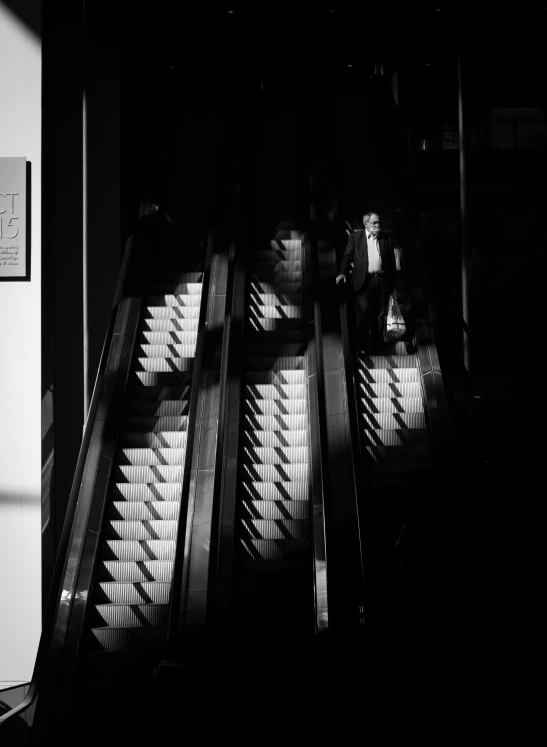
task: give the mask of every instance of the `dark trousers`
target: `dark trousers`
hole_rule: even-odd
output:
[[[365,283],[358,293],[354,293],[355,309],[355,345],[357,350],[364,349],[379,345],[383,342],[383,335],[389,297],[389,288],[384,276],[371,275],[367,275]]]

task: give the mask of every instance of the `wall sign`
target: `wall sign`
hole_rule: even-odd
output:
[[[0,157],[0,280],[29,280],[29,259],[27,252],[27,167],[26,157]]]

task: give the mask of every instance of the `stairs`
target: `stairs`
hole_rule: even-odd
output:
[[[88,645],[89,652],[155,652],[166,643],[169,605],[186,450],[189,404],[202,293],[202,259],[185,260],[186,271],[176,274],[157,272],[149,281],[135,359],[125,405],[124,419],[104,522],[94,586]],[[155,266],[174,266],[182,264],[178,253],[160,259]]]
[[[313,630],[313,576],[310,515],[310,467],[308,397],[306,367],[306,342],[304,326],[303,243],[300,238],[270,241],[270,248],[253,254],[246,306],[246,347],[244,355],[242,432],[238,471],[239,479],[235,529],[236,553],[235,596],[241,624],[257,631],[274,622],[281,630],[284,621],[292,629]]]

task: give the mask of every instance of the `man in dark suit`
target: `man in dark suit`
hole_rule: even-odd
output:
[[[392,237],[380,230],[380,217],[375,213],[366,213],[363,218],[364,230],[359,230],[350,234],[340,267],[340,271],[336,279],[336,284],[348,281],[351,264],[353,262],[352,278],[355,304],[355,345],[359,353],[370,353],[382,347],[384,326],[389,296],[395,289],[396,274],[395,247]]]

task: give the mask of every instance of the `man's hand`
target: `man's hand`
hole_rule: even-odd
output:
[[[336,278],[336,284],[338,284],[341,282],[346,282],[346,278],[344,274],[339,274]]]

